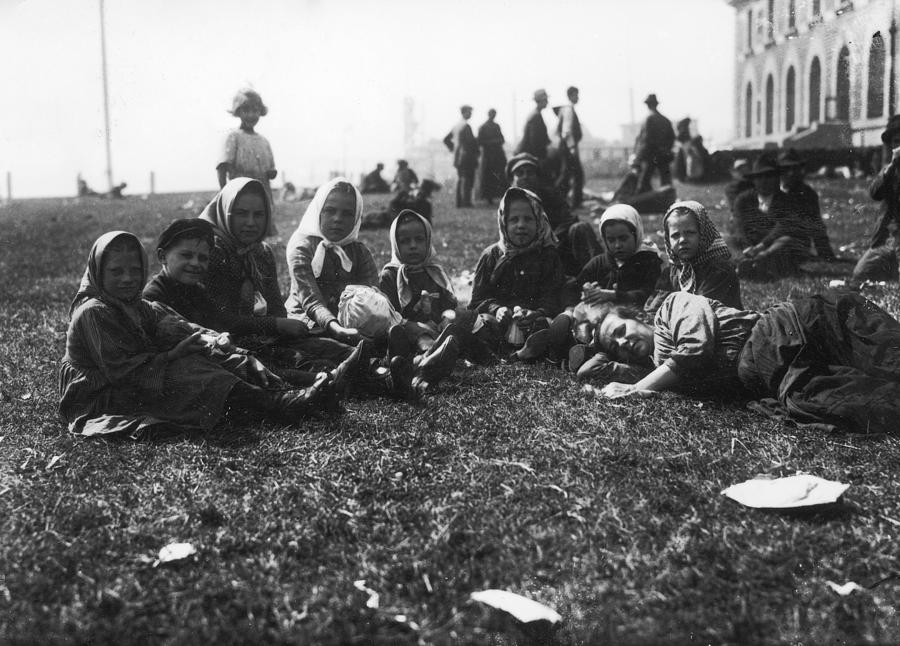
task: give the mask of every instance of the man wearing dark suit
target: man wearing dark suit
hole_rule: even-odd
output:
[[[550,140],[545,122],[542,116],[542,111],[548,106],[548,96],[546,90],[539,89],[534,92],[535,109],[529,116],[525,124],[523,136],[515,150],[515,154],[526,153],[531,154],[543,164],[547,157],[547,150]]]
[[[580,159],[578,147],[579,143],[582,138],[582,131],[575,107],[579,99],[579,91],[575,86],[567,88],[567,94],[570,104],[560,107],[558,114],[559,118],[557,129],[557,133],[559,137],[560,169],[557,185],[559,191],[563,196],[567,196],[571,184],[572,196],[571,203],[573,208],[580,206],[583,200],[584,171]]]
[[[640,132],[636,148],[637,161],[641,163],[641,171],[638,193],[652,190],[651,180],[654,172],[658,172],[661,186],[672,185],[670,165],[674,158],[672,151],[675,139],[675,133],[670,120],[661,114],[656,109],[659,103],[655,94],[650,94],[644,101],[650,112]]]
[[[472,193],[476,168],[478,164],[479,148],[477,140],[468,122],[472,115],[472,107],[464,104],[460,109],[462,118],[447,135],[443,141],[449,150],[454,153],[454,165],[457,170],[458,176],[456,191],[456,204],[457,208],[473,206],[472,201]]]

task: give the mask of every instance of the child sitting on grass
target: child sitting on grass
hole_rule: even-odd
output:
[[[456,326],[446,326],[443,335],[439,329],[445,310],[455,310],[458,304],[449,276],[435,258],[436,253],[432,244],[432,225],[426,218],[411,210],[403,210],[391,225],[390,233],[392,260],[381,270],[379,287],[404,319],[389,330],[389,351],[391,356],[415,356],[413,363],[417,370],[413,384],[423,391],[451,373],[459,351],[459,341],[454,335]]]
[[[238,347],[252,347],[254,355],[264,361],[267,367],[284,379],[296,385],[307,385],[315,381],[318,369],[332,367],[332,363],[305,356],[301,351],[294,350],[285,342],[279,343],[276,337],[264,337],[270,326],[266,318],[221,311],[208,293],[204,285],[208,272],[210,255],[215,245],[214,229],[208,221],[196,218],[175,220],[160,235],[156,251],[162,269],[144,286],[143,299],[168,306],[186,320],[203,327],[232,334]],[[361,347],[330,372],[337,383],[354,374]]]
[[[363,208],[362,195],[346,178],[338,177],[319,187],[287,245],[286,254],[291,280],[290,292],[285,305],[292,321],[306,329],[329,337],[321,340],[341,344],[356,344],[365,339],[358,329],[341,325],[337,316],[342,293],[350,285],[377,287],[378,274],[372,254],[358,238]],[[384,384],[397,394],[411,395],[412,366],[403,357],[393,357]]]
[[[204,429],[212,428],[228,410],[253,412],[294,421],[315,409],[330,388],[326,375],[304,390],[270,390],[281,386],[280,380],[251,358],[211,348],[201,337],[201,330],[182,336],[173,346],[164,340],[160,322],[173,315],[169,309],[144,301],[140,294],[148,273],[146,253],[135,235],[115,230],[100,237],[92,246],[83,279],[72,303],[64,357],[59,370],[60,399],[59,410],[72,432],[88,435],[121,431],[136,432],[158,423]]]
[[[701,203],[694,201],[681,201],[672,205],[664,217],[665,245],[670,264],[669,271],[661,277],[653,301],[647,304],[647,311],[653,313],[671,291],[684,291],[716,300],[730,307],[741,309],[740,283],[728,247]]]
[[[239,326],[242,331],[241,343],[250,350],[260,350],[271,345],[300,353],[293,367],[306,370],[317,370],[336,366],[350,357],[354,349],[331,339],[313,337],[304,323],[288,317],[278,282],[275,258],[271,247],[263,240],[268,222],[271,218],[270,204],[260,183],[250,178],[238,178],[228,182],[203,211],[199,219],[211,223],[215,236],[215,246],[210,250],[209,270],[204,280],[209,296],[216,304],[220,320]],[[229,324],[224,331],[233,331]]]
[[[468,308],[490,316],[490,325],[495,332],[493,343],[496,350],[503,347],[502,337],[513,347],[521,346],[525,338],[534,332],[548,327],[550,319],[561,310],[561,293],[564,279],[562,263],[556,248],[556,241],[541,203],[535,194],[522,188],[512,187],[505,192],[498,209],[498,226],[500,239],[483,251],[476,267],[471,300]]]

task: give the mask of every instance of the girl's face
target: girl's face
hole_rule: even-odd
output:
[[[331,242],[338,242],[351,234],[354,228],[356,219],[356,198],[354,194],[332,190],[327,197],[320,213],[320,229],[324,237]]]
[[[616,260],[623,261],[634,255],[637,247],[636,235],[632,229],[624,222],[620,222],[613,221],[605,224],[603,228],[603,235],[607,248]]]
[[[261,116],[261,109],[257,106],[248,104],[243,106],[237,111],[237,115],[241,120],[242,126],[251,129],[257,124]]]
[[[258,242],[264,237],[268,222],[265,202],[265,198],[257,192],[247,191],[238,195],[233,204],[230,216],[230,224],[232,232],[239,242],[244,245],[248,245]]]
[[[202,239],[185,239],[178,240],[166,250],[158,250],[159,258],[163,268],[163,273],[179,283],[190,285],[195,285],[201,282],[208,269],[210,248],[208,242]]]
[[[128,301],[132,300],[138,296],[143,286],[143,269],[141,253],[135,249],[117,251],[108,251],[104,260],[101,280],[103,290],[110,295],[119,300]]]
[[[424,224],[420,221],[411,219],[399,224],[396,230],[396,238],[398,254],[401,261],[405,263],[413,265],[423,263],[427,255],[427,233]]]
[[[526,246],[536,238],[538,225],[536,217],[529,202],[525,200],[515,200],[508,205],[505,226],[508,239],[514,245],[518,247],[522,247]]]
[[[639,363],[647,359],[653,351],[653,329],[641,322],[634,319],[624,318],[611,311],[600,324],[598,332],[601,343],[619,361],[630,363]]]
[[[693,214],[675,212],[666,221],[668,239],[674,254],[683,261],[689,261],[697,256],[699,252],[700,240],[699,228],[697,220]]]

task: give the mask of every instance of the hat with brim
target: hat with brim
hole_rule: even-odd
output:
[[[645,104],[650,105],[658,105],[659,103],[658,99],[654,93],[652,93],[648,95],[644,101]]]
[[[507,178],[511,178],[516,170],[521,167],[528,165],[532,166],[537,170],[539,167],[539,161],[535,156],[529,153],[520,153],[510,158],[506,166],[506,174]]]
[[[890,117],[884,131],[881,136],[882,142],[885,144],[889,145],[891,139],[900,129],[900,114]]]
[[[803,160],[795,149],[792,148],[785,151],[780,154],[777,161],[779,168],[784,169],[792,168],[805,165]]]
[[[760,177],[771,175],[777,175],[781,172],[774,154],[762,154],[755,160],[751,171],[744,175],[749,178]]]

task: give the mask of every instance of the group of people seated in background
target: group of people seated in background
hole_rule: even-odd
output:
[[[380,270],[359,235],[364,209],[362,193],[343,177],[320,185],[285,248],[291,285],[285,298],[277,281],[277,259],[265,239],[273,218],[268,191],[257,179],[229,179],[197,219],[175,220],[161,233],[155,251],[161,270],[148,282],[148,257],[138,237],[119,230],[102,235],[94,244],[70,312],[65,355],[60,367],[60,410],[73,432],[89,434],[139,430],[158,423],[209,429],[225,416],[263,415],[293,424],[311,414],[339,412],[346,393],[418,401],[432,393],[464,360],[472,364],[538,361],[570,371],[579,379],[611,382],[594,393],[615,398],[671,389],[733,388],[758,400],[759,410],[799,423],[888,431],[900,409],[900,323],[854,292],[809,296],[759,312],[743,309],[740,278],[781,276],[812,256],[833,259],[815,193],[803,181],[802,162],[789,150],[779,157],[761,155],[744,178],[753,184],[734,196],[731,232],[723,237],[700,202],[672,203],[662,219],[664,250],[645,240],[642,217],[633,206],[618,203],[605,210],[597,228],[573,214],[564,198],[543,180],[539,159],[524,152],[506,163],[507,188],[497,210],[498,240],[483,250],[475,269],[470,303],[461,308],[450,279],[434,253],[431,214],[403,208],[390,223],[391,261]],[[873,196],[895,189],[894,160],[873,184]],[[900,122],[885,143],[900,145]]]

